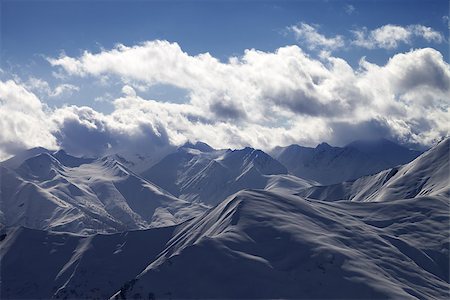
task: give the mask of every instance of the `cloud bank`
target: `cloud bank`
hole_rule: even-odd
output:
[[[52,110],[41,103],[36,95],[14,81],[2,82],[0,86],[0,106],[2,131],[7,133],[0,142],[1,155],[5,157],[18,149],[34,146],[61,147],[75,154],[99,155],[124,149],[149,152],[168,145],[179,145],[188,140],[201,140],[215,147],[240,147],[248,145],[264,149],[295,143],[314,145],[323,141],[338,145],[369,136],[384,137],[410,144],[429,145],[442,136],[449,134],[450,67],[444,60],[441,53],[431,48],[419,49],[393,55],[385,65],[377,65],[362,59],[355,70],[343,59],[328,54],[314,59],[297,46],[282,47],[273,52],[264,52],[253,49],[246,50],[242,56],[229,58],[228,62],[222,62],[207,53],[192,56],[182,50],[179,44],[156,40],[129,47],[124,45],[96,53],[85,52],[79,57],[63,56],[49,59],[50,63],[68,76],[101,78],[114,76],[123,81],[122,96],[113,100],[114,110],[109,114],[100,113],[88,107],[67,106]],[[137,87],[159,85],[170,85],[188,91],[188,100],[184,103],[173,103],[141,98]]]

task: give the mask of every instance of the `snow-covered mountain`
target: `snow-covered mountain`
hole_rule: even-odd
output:
[[[133,280],[129,281],[115,294],[116,298],[146,297],[150,295],[156,298],[224,298],[228,299],[311,298],[359,298],[447,298],[449,289],[448,216],[449,204],[446,198],[430,197],[379,203],[361,203],[308,201],[300,197],[283,195],[266,191],[242,191],[220,204],[213,210],[201,217],[179,226],[174,236],[155,261]]]
[[[0,236],[1,279],[0,292],[2,299],[106,299],[119,289],[123,283],[133,278],[155,259],[172,235],[175,227],[167,227],[110,234],[100,234],[88,236],[51,232],[25,228],[11,228]]]
[[[315,148],[304,147],[297,145],[293,145],[286,147],[277,147],[271,153],[272,156],[286,166],[291,174],[306,179],[313,180],[326,185],[356,179],[362,176],[373,174],[383,170],[407,163],[414,159],[422,153],[418,151],[411,150],[385,139],[365,141],[356,141],[351,143],[344,147],[333,147],[325,143],[320,144]]]
[[[450,290],[449,266],[449,171],[448,160],[450,151],[448,138],[412,162],[400,168],[388,181],[395,179],[391,184],[372,185],[372,181],[361,182],[358,188],[376,191],[377,202],[351,201],[321,201],[287,193],[290,179],[297,188],[295,177],[272,177],[273,186],[281,189],[239,191],[203,214],[174,226],[114,234],[83,236],[19,228],[7,228],[0,235],[0,258],[2,262],[1,295],[7,298],[133,298],[168,299],[219,298],[223,299],[312,298],[401,298],[446,299]],[[49,172],[41,172],[32,176],[48,177]],[[78,166],[91,166],[94,162]],[[25,168],[34,168],[32,163]]]
[[[108,158],[111,158],[119,162],[130,170],[137,174],[139,174],[147,170],[157,163],[163,158],[169,154],[175,152],[177,148],[176,146],[169,145],[155,149],[150,152],[143,152],[145,151],[137,152],[125,151],[125,150],[115,153],[107,155]]]
[[[37,155],[27,158],[17,167],[17,159],[10,163],[0,165],[1,180],[0,185],[0,222],[5,226],[14,226],[21,225],[31,228],[79,233],[114,232],[174,224],[192,217],[202,212],[206,207],[178,199],[159,187],[133,173],[115,160],[110,158],[97,159],[87,158],[80,158],[69,155],[63,151],[54,152],[46,151],[40,151]]]
[[[334,201],[339,200],[362,201],[386,201],[411,198],[418,196],[441,196],[450,197],[450,167],[449,160],[450,138],[447,138],[411,162],[405,165],[386,170],[376,174],[360,178],[354,181],[340,183],[327,186],[316,186],[308,188],[299,192],[301,196],[322,200]]]
[[[102,298],[163,298],[182,299],[203,298],[241,299],[246,298],[308,298],[427,298],[444,299],[448,296],[449,280],[448,223],[449,200],[439,195],[374,203],[363,203],[310,201],[299,197],[265,191],[248,190],[237,193],[203,216],[176,226],[104,235],[82,236],[12,227],[0,236],[2,271],[1,295],[6,298]]]
[[[168,155],[148,170],[142,173],[143,177],[153,182],[181,199],[215,205],[230,195],[242,189],[249,188],[263,189],[275,180],[272,175],[287,175],[287,169],[281,164],[263,151],[247,147],[239,150],[216,150],[203,143],[189,144],[181,147],[175,152]],[[299,186],[309,185],[304,181],[297,179]]]
[[[267,182],[263,190],[267,190],[280,193],[289,194],[295,194],[304,190],[310,187],[319,185],[317,182],[310,180],[303,179],[292,175],[286,174],[279,174],[275,175],[265,175]]]
[[[25,150],[19,152],[14,156],[4,161],[0,161],[0,166],[6,167],[7,168],[14,169],[18,167],[26,160],[34,156],[38,155],[42,153],[50,153],[55,152],[54,150],[50,150],[42,147],[37,147]]]

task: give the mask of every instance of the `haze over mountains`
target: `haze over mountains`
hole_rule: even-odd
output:
[[[412,160],[421,154],[421,152],[409,149],[385,139],[377,140],[361,140],[353,142],[343,147],[333,147],[325,143],[320,144],[315,148],[304,147],[297,145],[293,145],[286,147],[277,147],[272,152],[273,157],[286,166],[291,174],[299,177],[316,181],[322,184],[332,184],[355,179],[365,175],[373,174],[385,169],[410,162]]]
[[[353,143],[342,148],[319,145],[316,149],[291,147],[274,151],[273,157],[258,149],[216,150],[203,143],[187,144],[169,153],[157,163],[139,174],[129,170],[126,161],[119,162],[112,156],[101,158],[78,158],[61,151],[33,149],[1,164],[1,207],[3,228],[1,238],[1,296],[7,298],[145,298],[382,298],[446,298],[449,294],[449,200],[450,193],[449,170],[450,138],[417,157],[417,153],[386,141]],[[314,180],[293,176],[293,170],[300,170],[305,163],[331,182],[361,172],[370,175],[351,181],[322,186]],[[373,175],[373,164],[362,164],[364,158],[389,167]],[[400,159],[406,163],[398,166]]]
[[[425,195],[450,197],[449,167],[449,138],[406,165],[395,167],[370,176],[366,176],[350,182],[345,182],[327,186],[316,186],[302,190],[299,194],[311,198],[330,201],[335,200],[347,200],[359,202],[378,201],[389,201],[399,199],[407,199]]]

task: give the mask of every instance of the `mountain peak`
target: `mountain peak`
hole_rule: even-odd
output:
[[[20,174],[26,177],[33,177],[42,180],[48,180],[56,176],[57,172],[58,171],[63,169],[59,161],[49,153],[44,152],[37,155],[27,159],[22,163],[18,169]]]
[[[63,149],[61,149],[56,151],[52,154],[57,155],[67,155],[67,152]]]
[[[194,149],[198,150],[202,152],[211,152],[216,150],[204,142],[198,141],[194,143],[187,141],[187,142],[180,147],[180,148],[185,149]]]
[[[243,150],[250,151],[256,150],[252,147],[248,146],[247,146],[243,148]]]
[[[94,158],[76,157],[69,154],[68,154],[65,150],[61,149],[53,153],[53,157],[57,159],[64,166],[73,168],[74,167],[78,167],[82,165],[83,164],[91,163],[95,160]]]
[[[0,162],[1,165],[5,167],[14,169],[17,168],[26,160],[42,153],[50,153],[53,151],[42,147],[35,147],[20,152],[18,153],[14,156],[4,161]]]
[[[320,143],[319,145],[317,145],[316,149],[319,150],[324,150],[332,148],[332,146],[331,146],[327,143],[325,142]]]
[[[57,159],[52,155],[51,154],[46,152],[42,152],[42,153],[27,159],[25,162],[27,165],[38,164],[42,166],[58,165],[59,165],[59,163]]]

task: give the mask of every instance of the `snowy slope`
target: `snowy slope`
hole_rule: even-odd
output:
[[[0,293],[3,299],[48,299],[52,298],[91,299],[106,299],[125,282],[133,278],[143,270],[158,254],[172,235],[174,227],[166,227],[106,235],[80,236],[72,234],[49,232],[24,228],[12,228],[8,230],[6,236],[2,234],[0,243],[1,273],[1,282]]]
[[[174,299],[213,298],[229,299],[256,298],[310,299],[315,298],[400,298],[447,299],[450,291],[449,276],[449,229],[448,172],[449,140],[447,139],[412,162],[385,176],[379,185],[370,185],[369,177],[363,178],[358,188],[374,191],[384,202],[320,201],[289,194],[289,185],[295,190],[308,183],[286,175],[271,178],[273,190],[246,190],[238,192],[203,214],[176,226],[116,234],[99,234],[88,237],[20,228],[8,228],[5,235],[0,235],[2,273],[1,294],[11,298],[170,298]],[[35,178],[47,178],[68,168],[60,164],[37,172],[25,172]],[[22,167],[34,170],[37,164],[32,162]],[[396,179],[388,186],[382,183],[385,178]],[[78,166],[93,168],[96,162]],[[121,169],[112,172],[125,172]]]
[[[303,178],[313,180],[325,185],[356,179],[362,176],[371,174],[409,162],[418,156],[420,152],[411,150],[384,139],[372,141],[356,141],[344,147],[333,147],[325,143],[320,144],[315,148],[311,148],[294,145],[276,148],[271,152],[272,156],[286,166],[291,174]]]
[[[130,170],[137,174],[139,174],[146,170],[150,168],[157,163],[163,158],[169,154],[175,152],[177,147],[170,145],[151,150],[153,151],[147,153],[142,151],[138,152],[134,151],[135,152],[123,150],[119,152],[108,155],[107,157],[115,160],[119,162]]]
[[[212,161],[227,152],[224,150],[214,150],[207,148],[206,151],[202,151],[206,147],[197,147],[189,143],[179,148],[178,148],[176,152],[169,154],[151,168],[141,173],[142,176],[160,186],[174,195],[179,196],[183,187],[184,183],[188,181],[197,174],[201,172]]]
[[[192,202],[200,202],[210,205],[215,205],[230,195],[244,188],[258,188],[263,189],[268,185],[272,175],[287,174],[286,168],[277,161],[262,151],[247,147],[239,150],[215,150],[203,143],[189,144],[182,146],[174,153],[168,155],[150,169],[142,173],[143,177],[153,182],[180,198]],[[298,180],[300,186],[304,184]]]
[[[449,163],[450,139],[446,139],[410,163],[350,182],[330,186],[310,187],[316,183],[285,174],[279,163],[260,151],[249,148],[217,151],[202,144],[185,146],[163,164],[157,164],[162,179],[176,178],[173,188],[191,201],[199,201],[199,197],[218,197],[218,186],[229,192],[252,185],[267,190],[241,190],[205,212],[205,207],[181,200],[132,172],[111,157],[100,159],[76,158],[64,152],[43,151],[12,167],[1,166],[1,222],[9,226],[0,232],[1,292],[2,298],[26,299],[47,298],[79,299],[134,298],[192,299],[197,298],[246,299],[275,298],[297,299],[326,298],[398,298],[447,299],[450,291],[449,239],[450,205]],[[47,230],[69,231],[78,233],[111,232],[174,224],[179,225],[111,234],[82,235],[52,232]],[[17,224],[44,230],[10,226]]]
[[[449,206],[448,199],[438,196],[378,203],[364,203],[308,201],[296,196],[281,195],[267,191],[250,191],[236,193],[204,216],[179,226],[163,252],[139,276],[123,285],[116,294],[116,298],[146,297],[150,295],[156,298],[224,298],[231,299],[254,298],[347,298],[447,298],[449,290],[448,214]]]
[[[14,156],[4,161],[0,161],[0,166],[13,169],[19,167],[25,160],[42,153],[50,153],[54,152],[54,151],[46,149],[42,147],[37,147],[25,150],[18,153]]]
[[[319,186],[308,188],[299,192],[299,195],[311,198],[331,201],[340,200],[363,201],[386,201],[398,199],[402,199],[428,195],[430,196],[439,195],[450,197],[450,166],[449,162],[450,142],[450,138],[447,138],[408,164],[383,171],[377,174],[360,178],[352,182],[346,182],[328,186]]]
[[[266,185],[264,189],[274,192],[290,194],[296,194],[304,190],[313,186],[318,186],[319,184],[315,181],[303,179],[292,175],[286,174],[280,174],[276,175],[266,175],[267,181]]]
[[[27,159],[18,167],[14,169],[0,167],[1,179],[0,220],[3,225],[10,226],[22,225],[31,228],[79,233],[113,232],[169,225],[182,221],[200,213],[206,208],[176,198],[164,190],[141,178],[111,158],[91,159],[73,157],[62,151],[54,153],[44,152]]]
[[[176,226],[104,235],[82,236],[12,227],[0,236],[1,282],[0,292],[4,298],[26,299],[47,298],[95,298],[106,299],[114,294],[119,298],[154,298],[158,299],[221,298],[233,299],[252,298],[287,298],[300,299],[323,298],[429,298],[445,299],[449,291],[449,255],[448,242],[449,202],[445,197],[432,196],[378,203],[308,201],[300,197],[264,191],[247,190],[237,193],[204,215]]]

